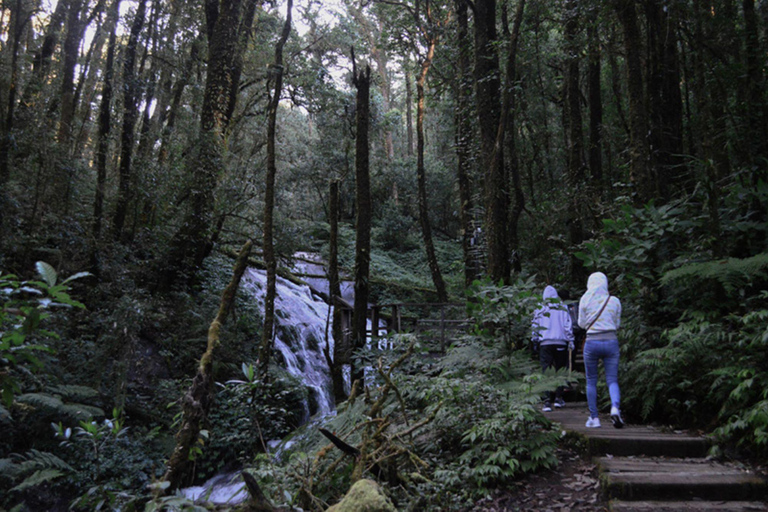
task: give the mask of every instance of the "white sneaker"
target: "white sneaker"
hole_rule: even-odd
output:
[[[585,426],[588,428],[601,428],[600,418],[589,418],[587,421]]]
[[[615,428],[622,428],[624,425],[623,419],[621,417],[620,412],[618,408],[614,406],[614,407],[611,408],[611,419]]]
[[[554,407],[557,408],[561,408],[565,407],[565,403],[563,399],[555,399],[554,403]]]

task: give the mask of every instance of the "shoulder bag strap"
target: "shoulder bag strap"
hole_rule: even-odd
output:
[[[585,342],[586,344],[586,338],[588,330],[594,325],[599,318],[603,312],[607,305],[610,300],[611,296],[609,294],[609,296],[606,300],[602,306],[600,310],[594,319],[585,329],[584,342],[582,345],[582,353],[583,353]]]

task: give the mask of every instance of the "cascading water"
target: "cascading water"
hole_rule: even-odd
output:
[[[325,330],[329,317],[329,305],[315,296],[307,285],[297,285],[277,276],[276,286],[274,347],[280,353],[289,373],[303,382],[310,390],[310,401],[307,405],[307,419],[314,414],[326,415],[332,413],[334,409],[330,373],[323,351],[327,340],[329,352],[333,353],[334,342],[330,329]],[[266,275],[264,271],[248,269],[243,278],[243,288],[251,291],[255,300],[263,307],[266,285]]]
[[[274,348],[279,352],[288,372],[304,383],[310,391],[310,400],[305,406],[305,422],[314,414],[319,419],[332,413],[335,409],[329,368],[323,352],[327,339],[329,353],[333,354],[334,341],[328,323],[332,317],[332,310],[326,302],[315,296],[309,285],[297,285],[277,276],[276,283]],[[234,505],[247,499],[247,492],[238,472],[219,474],[200,486],[183,489],[183,493],[187,498],[200,502]],[[266,272],[249,268],[243,276],[241,287],[249,291],[263,311],[266,288]],[[321,263],[304,263],[297,269],[302,273],[321,276],[324,272]],[[326,294],[328,290],[327,279],[312,278],[308,280],[314,289]],[[347,301],[352,301],[353,289],[350,282],[342,285],[342,294]],[[385,344],[387,340],[380,340],[378,345]],[[298,255],[307,260],[309,255]]]

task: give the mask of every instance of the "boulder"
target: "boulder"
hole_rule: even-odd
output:
[[[397,510],[378,484],[374,481],[365,479],[361,479],[354,484],[343,499],[338,503],[330,507],[326,512],[397,512]]]

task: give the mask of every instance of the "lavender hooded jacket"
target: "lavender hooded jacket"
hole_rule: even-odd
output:
[[[542,346],[549,345],[566,345],[573,341],[572,321],[567,309],[566,305],[561,302],[556,289],[552,286],[547,286],[543,293],[543,304],[534,313],[532,325],[532,341]]]

